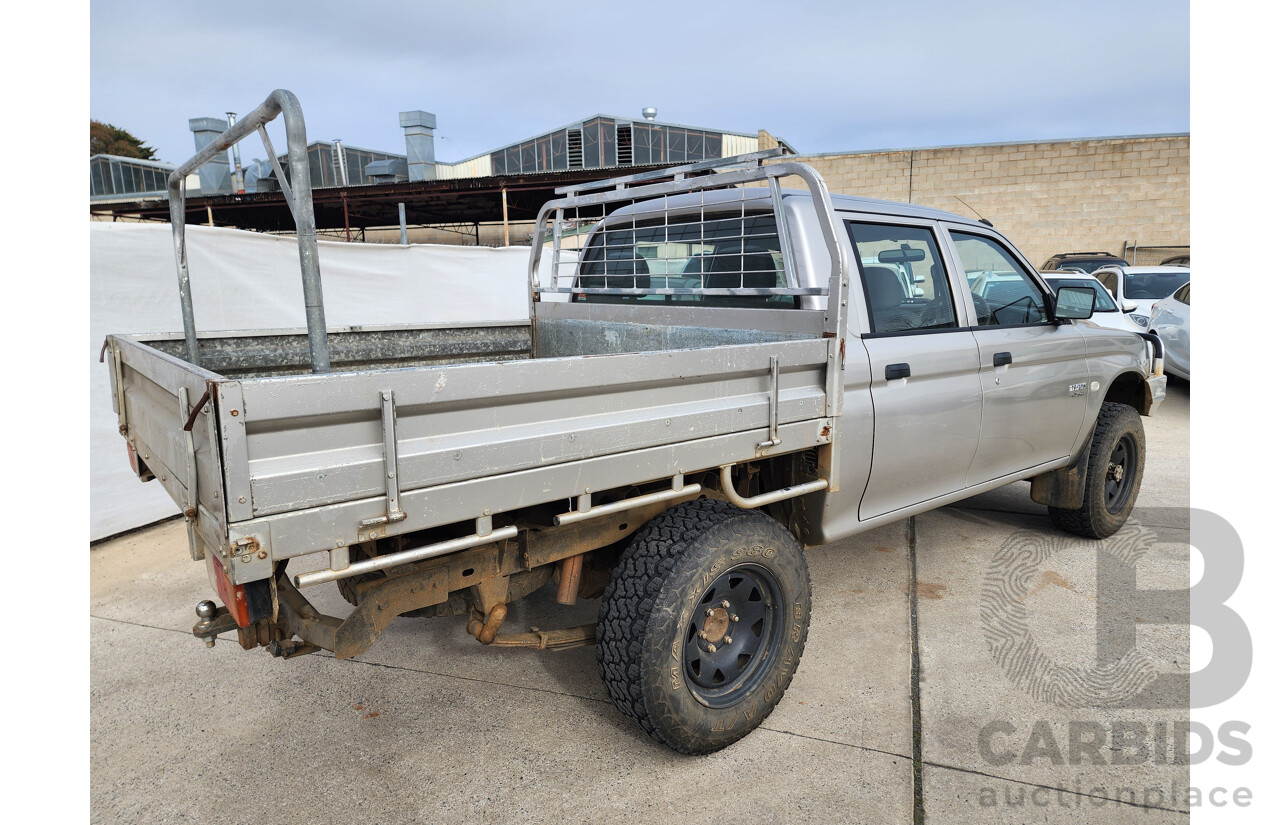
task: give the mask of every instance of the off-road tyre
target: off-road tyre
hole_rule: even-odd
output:
[[[746,735],[768,716],[790,684],[806,643],[811,605],[809,573],[800,545],[781,524],[761,512],[741,509],[723,501],[699,500],[679,504],[656,517],[637,533],[623,553],[602,598],[597,629],[597,662],[606,690],[618,709],[636,722],[653,739],[683,754],[705,754],[724,748]]]
[[[1048,508],[1050,518],[1059,529],[1089,538],[1100,539],[1113,535],[1125,524],[1135,504],[1141,485],[1145,460],[1145,436],[1140,414],[1130,405],[1105,401],[1101,406],[1090,445],[1086,468],[1084,499],[1083,505],[1078,509]],[[1121,479],[1115,479],[1115,468],[1119,464],[1123,469]]]

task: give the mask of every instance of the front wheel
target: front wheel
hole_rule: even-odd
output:
[[[810,584],[808,570],[799,544],[780,523],[757,511],[742,510],[722,501],[702,500],[679,504],[655,518],[638,533],[623,554],[603,597],[597,629],[597,660],[604,684],[615,705],[654,739],[681,753],[711,753],[737,741],[759,725],[778,703],[795,673],[806,640],[810,611]]]
[[[1049,507],[1049,516],[1059,528],[1085,537],[1099,539],[1113,535],[1125,524],[1134,506],[1140,488],[1145,462],[1145,436],[1140,416],[1133,407],[1115,402],[1104,402],[1101,407],[1090,445],[1085,480],[1084,502],[1080,508],[1068,509]]]

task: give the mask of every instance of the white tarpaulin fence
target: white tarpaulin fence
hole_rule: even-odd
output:
[[[111,403],[109,369],[97,360],[105,335],[182,331],[171,227],[167,224],[90,223],[90,229],[90,445],[91,541],[175,515],[179,510],[158,483],[141,484],[131,471]],[[492,248],[431,245],[394,246],[319,241],[326,320],[328,326],[524,320],[528,318],[528,247]],[[296,239],[230,229],[188,226],[187,238],[192,297],[197,328],[201,332],[239,329],[304,328],[306,323]]]

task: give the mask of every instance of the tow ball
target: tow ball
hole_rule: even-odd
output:
[[[200,620],[193,627],[192,631],[194,636],[204,641],[207,647],[214,647],[218,634],[239,629],[235,619],[226,608],[218,605],[211,600],[203,600],[196,605],[196,613]]]

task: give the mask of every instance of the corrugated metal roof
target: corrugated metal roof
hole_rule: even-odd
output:
[[[696,126],[655,120],[650,121],[642,117],[625,117],[601,113],[596,113],[560,126],[542,130],[522,139],[513,141],[455,162],[436,161],[437,165],[451,166],[458,165],[514,147],[533,139],[552,133],[578,127],[596,118],[609,119],[619,123],[629,123],[650,124],[663,127],[689,129],[755,139],[759,133],[747,133],[702,126]]]
[[[161,161],[142,159],[138,158],[101,153],[92,155],[90,161],[99,159],[132,164],[166,170],[171,172],[177,168],[176,165],[166,163]]]

